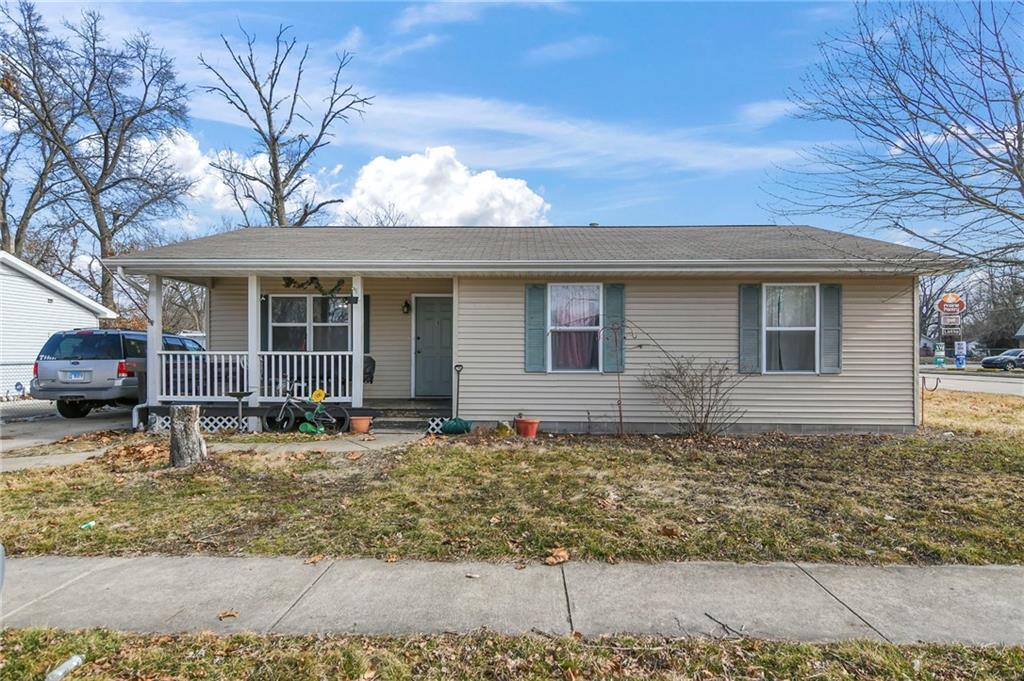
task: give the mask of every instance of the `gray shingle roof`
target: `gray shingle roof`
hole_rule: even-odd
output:
[[[759,261],[828,262],[856,260],[879,261],[936,260],[935,254],[882,241],[806,226],[642,226],[634,227],[414,227],[396,228],[324,227],[293,229],[271,228],[244,229],[191,240],[107,260],[112,265],[136,265],[148,263],[273,260],[284,264],[288,261],[393,264],[440,262],[459,264],[516,263],[589,263],[614,262],[674,263]]]

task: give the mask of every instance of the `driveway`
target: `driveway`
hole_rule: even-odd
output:
[[[22,448],[53,442],[67,436],[97,431],[131,428],[131,408],[113,408],[98,410],[81,419],[65,419],[56,414],[55,409],[52,411],[48,414],[25,420],[5,422],[0,425],[0,453]]]

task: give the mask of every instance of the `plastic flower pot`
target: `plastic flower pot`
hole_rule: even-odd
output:
[[[540,420],[536,419],[520,418],[516,418],[514,422],[517,434],[522,437],[527,438],[534,438],[536,437]]]
[[[361,434],[369,433],[372,423],[372,416],[350,416],[350,430],[352,433]]]

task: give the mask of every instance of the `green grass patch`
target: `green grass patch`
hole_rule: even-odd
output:
[[[667,639],[618,637],[587,640],[489,634],[398,637],[212,635],[208,634],[167,636],[125,634],[102,630],[71,632],[39,629],[13,630],[0,631],[0,676],[6,679],[38,678],[72,654],[83,654],[87,661],[71,675],[77,680],[137,678],[270,679],[504,679],[668,679],[691,678],[768,679],[1016,679],[1024,665],[1024,647],[968,647],[952,645],[894,645],[871,642],[808,644],[747,640]]]

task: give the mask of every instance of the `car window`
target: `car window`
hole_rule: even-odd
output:
[[[187,338],[182,338],[181,340],[185,347],[185,349],[191,352],[199,352],[203,351],[202,346],[194,340]]]
[[[165,336],[163,340],[164,350],[171,351],[184,351],[185,349],[180,338]]]
[[[146,353],[147,343],[145,337],[123,336],[123,343],[126,357],[133,358],[146,358]]]
[[[52,336],[43,347],[37,359],[41,361],[52,360],[94,360],[123,359],[123,354],[120,335],[108,333],[95,333],[87,331],[80,332],[59,333]]]

